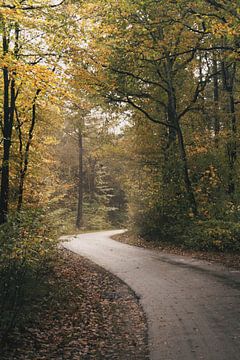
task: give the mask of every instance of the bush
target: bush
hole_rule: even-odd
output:
[[[185,209],[180,213],[177,208],[170,204],[168,209],[166,206],[163,210],[157,203],[153,206],[149,209],[143,208],[143,211],[136,211],[132,220],[132,224],[130,226],[133,230],[137,234],[146,238],[159,240],[165,242],[177,243],[181,242],[181,237],[183,234],[184,229],[188,227],[191,222],[190,218],[186,214]]]
[[[22,317],[23,309],[31,296],[36,293],[36,286],[48,271],[56,246],[56,241],[52,240],[46,218],[42,211],[29,211],[10,217],[8,223],[0,226],[0,291],[1,295],[0,300],[0,309],[1,313],[0,324],[0,334],[3,341],[7,336],[10,331],[18,322],[23,320]]]
[[[235,222],[215,220],[205,221],[193,222],[186,230],[182,238],[182,242],[184,246],[198,250],[206,250],[225,251],[229,251],[236,252],[240,251],[240,224]]]
[[[239,252],[240,250],[240,223],[232,221],[214,220],[192,220],[184,216],[180,217],[180,216],[173,217],[169,215],[161,216],[157,217],[155,213],[148,213],[150,221],[143,221],[147,218],[142,216],[141,223],[138,218],[139,227],[133,225],[133,231],[146,239],[154,240],[184,247],[190,249],[206,251]]]

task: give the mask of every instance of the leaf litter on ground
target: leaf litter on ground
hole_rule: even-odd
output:
[[[33,315],[26,323],[16,328],[9,338],[8,345],[2,351],[1,360],[89,360],[93,359],[134,360],[148,359],[147,334],[147,328],[145,316],[138,299],[128,286],[120,280],[88,260],[65,250],[61,250],[58,261],[49,277],[48,286],[49,292],[41,299],[37,299],[29,308]]]

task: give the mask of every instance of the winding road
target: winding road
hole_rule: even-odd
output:
[[[154,250],[148,250],[120,243],[111,239],[112,235],[123,232],[120,230],[85,234],[63,238],[63,247],[88,258],[119,277],[131,287],[139,297],[148,320],[150,357],[153,360],[240,360],[240,271],[230,271],[223,267],[181,256],[170,255]]]

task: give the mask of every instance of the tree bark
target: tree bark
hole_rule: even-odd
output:
[[[222,72],[223,88],[227,95],[227,100],[228,102],[227,109],[230,119],[230,130],[231,134],[230,139],[227,144],[227,151],[229,162],[229,167],[228,188],[228,192],[230,195],[234,195],[236,189],[235,180],[235,166],[237,159],[237,142],[236,138],[237,134],[237,119],[235,110],[234,87],[235,78],[236,72],[236,63],[233,63],[231,67],[226,66],[225,62],[222,62]]]
[[[214,74],[213,80],[214,90],[213,88],[214,107],[214,125],[213,123],[214,129],[214,134],[216,147],[218,147],[218,137],[220,130],[219,110],[219,78],[217,73],[218,69],[218,64],[215,56],[214,54],[213,61],[213,71],[215,75]]]
[[[15,98],[15,79],[9,80],[9,71],[6,66],[2,69],[3,73],[3,114],[3,127],[2,125],[3,133],[3,146],[2,169],[1,180],[0,203],[0,224],[4,224],[7,220],[8,213],[9,193],[9,168],[10,154],[12,134],[13,122],[14,118]],[[3,23],[3,53],[5,56],[8,52],[9,42],[7,32],[5,25]]]
[[[183,172],[185,187],[189,203],[193,214],[197,217],[198,213],[197,205],[191,182],[189,175],[189,170],[187,158],[182,131],[180,125],[178,125],[177,133],[178,139],[178,143],[181,161],[182,161],[183,168]]]
[[[10,154],[12,142],[12,133],[14,120],[15,106],[16,101],[15,82],[14,78],[17,73],[13,72],[13,77],[10,79],[8,66],[2,68],[3,74],[3,122],[2,126],[3,136],[3,146],[2,169],[1,179],[0,202],[0,224],[7,222],[8,213],[9,197],[9,192]],[[7,55],[9,51],[9,47],[10,31],[7,27],[3,20],[2,23],[2,36],[3,56]],[[14,54],[16,59],[18,55],[19,47],[19,27],[17,23],[15,23]]]
[[[20,173],[18,191],[18,198],[17,211],[20,212],[22,207],[23,201],[24,184],[28,168],[29,158],[29,153],[34,130],[36,122],[36,101],[38,96],[41,90],[37,90],[35,96],[33,100],[32,111],[32,115],[31,122],[29,130],[28,137],[25,149],[24,156],[22,153],[22,159]],[[20,147],[22,147],[22,138],[19,138],[20,142]],[[19,128],[19,137],[21,137],[21,132]]]
[[[174,126],[174,133],[172,133],[172,141],[174,141],[174,137],[178,139],[178,146],[179,150],[180,158],[182,162],[183,170],[183,175],[185,187],[189,204],[194,216],[198,215],[197,205],[190,178],[189,175],[189,170],[186,151],[185,149],[184,140],[177,112],[177,104],[175,90],[173,83],[172,70],[172,62],[170,58],[165,67],[167,76],[168,86],[168,122]]]
[[[79,230],[83,225],[83,140],[82,131],[83,130],[79,129],[78,135],[78,139],[79,159],[79,165],[78,184],[78,202],[77,211],[76,226]]]

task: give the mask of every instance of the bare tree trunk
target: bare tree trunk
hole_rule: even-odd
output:
[[[29,129],[28,138],[25,149],[24,155],[20,154],[22,158],[21,165],[19,182],[18,191],[18,199],[17,212],[21,211],[23,200],[24,185],[26,174],[28,169],[29,157],[29,153],[34,130],[36,122],[36,101],[38,96],[41,90],[37,90],[35,96],[33,100],[32,111],[32,115],[31,124]],[[21,130],[19,127],[19,134],[20,148],[22,148],[22,143]]]
[[[77,211],[76,226],[79,230],[83,225],[83,140],[82,131],[83,130],[79,129],[78,135],[78,139],[79,159],[79,165],[78,184],[78,204]]]
[[[8,214],[9,192],[9,167],[12,132],[14,116],[15,100],[15,79],[9,80],[9,71],[7,67],[4,67],[3,70],[3,112],[4,112],[2,128],[3,132],[3,148],[2,169],[1,180],[0,203],[0,224],[6,223]],[[5,25],[3,23],[3,53],[5,56],[8,52],[9,42],[7,32]]]
[[[216,58],[216,57],[214,54],[213,61],[213,69],[214,75],[213,79],[214,87],[213,93],[214,103],[214,130],[215,142],[217,148],[218,146],[218,137],[220,130],[219,110],[219,78],[217,73],[218,69],[218,64]]]
[[[169,59],[166,65],[166,73],[168,81],[168,122],[174,126],[174,130],[175,136],[178,140],[178,146],[179,150],[180,158],[182,162],[183,170],[183,177],[189,205],[195,217],[198,214],[197,205],[190,178],[189,175],[189,171],[186,151],[185,149],[184,140],[177,112],[176,98],[175,89],[173,84],[172,69],[172,61],[173,60]]]
[[[14,77],[17,73],[13,72],[13,77],[14,78],[10,79],[8,67],[4,66],[2,70],[3,72],[3,114],[4,112],[2,128],[3,134],[3,146],[2,169],[1,179],[0,202],[0,224],[6,223],[8,215],[9,193],[9,177],[10,169],[9,165],[10,159],[10,153],[12,142],[12,133],[14,120],[15,106],[17,96],[15,90],[15,81]],[[2,23],[2,37],[3,55],[7,55],[9,51],[9,45],[10,31],[7,27],[3,20]],[[19,47],[19,27],[17,23],[15,23],[15,36],[14,51],[15,59],[18,55]]]
[[[186,152],[184,142],[182,131],[180,125],[178,125],[177,136],[178,134],[178,144],[179,148],[180,156],[183,166],[183,172],[185,187],[187,194],[189,203],[193,214],[197,217],[198,213],[197,205],[191,182],[189,175],[189,170]]]
[[[237,159],[237,142],[236,138],[237,134],[237,119],[235,110],[234,87],[235,78],[236,72],[236,63],[233,63],[230,67],[226,66],[226,62],[222,62],[222,71],[223,87],[228,97],[227,101],[228,101],[227,111],[230,117],[230,127],[231,135],[230,139],[227,144],[227,151],[229,162],[229,169],[228,188],[228,192],[230,195],[234,195],[236,186],[235,185],[235,166]]]
[[[233,91],[229,92],[229,106],[231,117],[231,129],[232,135],[230,140],[227,146],[228,155],[229,159],[229,165],[230,169],[229,174],[229,179],[228,190],[230,195],[235,193],[235,164],[237,160],[237,151],[236,130],[237,132],[236,124],[236,120],[235,105]]]

